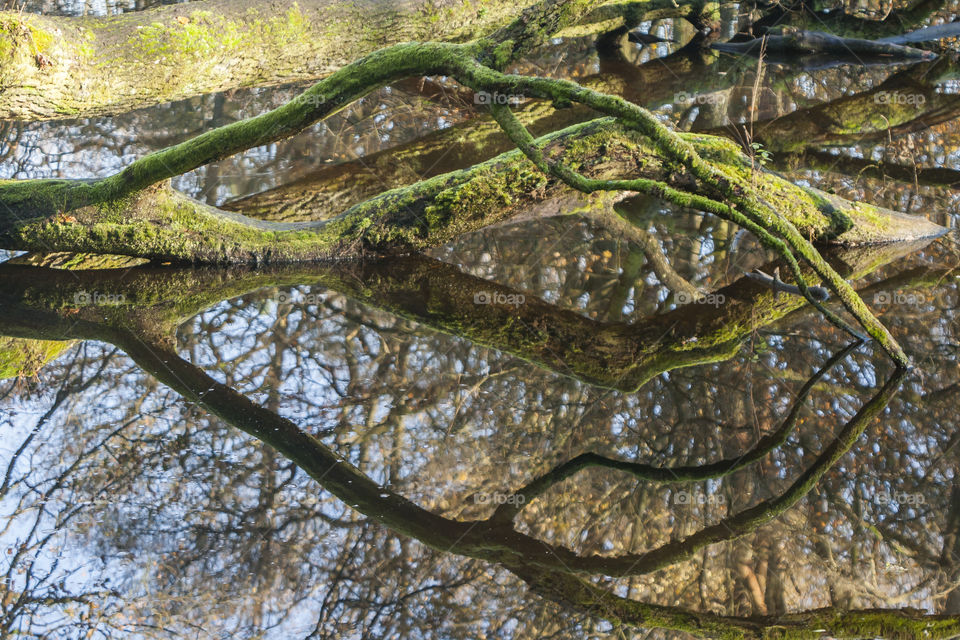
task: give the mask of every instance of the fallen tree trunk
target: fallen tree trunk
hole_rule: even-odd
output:
[[[261,220],[277,222],[293,222],[330,219],[350,208],[388,189],[399,188],[417,181],[469,167],[515,148],[513,144],[489,116],[482,114],[463,122],[434,132],[410,142],[352,160],[322,167],[298,179],[267,190],[233,199],[221,204],[220,208]],[[586,108],[555,109],[550,103],[543,101],[530,101],[518,108],[517,116],[540,135],[590,119],[594,115]]]
[[[475,5],[451,0],[393,2],[373,0],[356,4],[331,0],[301,0],[267,4],[245,0],[206,0],[99,18],[52,17],[0,12],[0,119],[36,120],[111,114],[197,95],[241,87],[262,86],[323,77],[380,47],[406,41],[427,39],[470,40],[505,25],[534,0],[498,1]]]
[[[268,190],[229,200],[220,207],[258,219],[282,222],[328,219],[340,214],[346,209],[385,190],[399,187],[449,171],[464,169],[515,147],[496,122],[485,113],[406,143],[349,161],[323,166],[296,180]],[[600,58],[600,74],[578,81],[584,86],[628,99],[647,108],[671,101],[679,94],[695,99],[698,93],[727,88],[736,82],[735,73],[718,74],[690,57],[694,53],[687,51],[638,66],[615,60]],[[593,118],[593,111],[580,105],[559,109],[547,101],[531,100],[515,108],[516,117],[535,135],[539,136]],[[714,60],[718,55],[706,52]]]
[[[26,183],[11,181],[0,183],[0,202],[8,206],[0,211],[0,246],[13,250],[105,253],[165,261],[226,264],[256,264],[407,253],[441,245],[457,236],[501,222],[569,190],[557,179],[542,173],[516,149],[462,171],[442,175],[371,198],[328,220],[293,223],[266,222],[211,207],[161,184],[120,199],[60,212],[54,208],[40,209],[35,199],[20,207],[14,196]],[[699,154],[741,183],[755,187],[765,201],[778,203],[777,212],[806,236],[821,243],[848,245],[907,240],[940,235],[942,228],[926,220],[794,185],[773,173],[751,171],[750,162],[733,142],[709,136],[683,134]],[[540,139],[542,144],[561,151],[589,177],[606,178],[626,173],[681,188],[690,187],[692,176],[665,161],[645,137],[606,118],[573,126]]]
[[[948,58],[942,58],[930,63],[925,63],[894,75],[869,90],[764,120],[758,120],[749,125],[752,131],[751,139],[761,143],[770,151],[795,153],[827,146],[845,146],[883,140],[913,131],[930,129],[933,125],[955,119],[960,111],[960,96],[944,91],[942,85],[952,79],[958,71],[958,63]],[[719,135],[730,133],[730,126],[702,131]]]
[[[793,2],[783,5],[772,3],[776,6],[795,23],[801,26],[824,30],[839,36],[874,40],[902,34],[904,30],[922,24],[946,4],[945,0],[918,0],[909,6],[897,8],[892,6],[882,19],[872,19],[825,7],[821,10],[817,10],[811,5],[801,2]]]
[[[870,40],[838,36],[818,31],[809,31],[792,28],[784,28],[781,33],[775,33],[743,42],[716,43],[711,45],[713,49],[730,53],[759,56],[762,51],[771,56],[781,56],[788,57],[821,54],[833,56],[850,57],[854,59],[884,57],[889,63],[908,61],[931,60],[937,57],[933,53],[885,40]]]
[[[0,12],[0,119],[37,120],[109,115],[212,92],[319,79],[378,49],[398,43],[421,40],[468,41],[484,36],[504,27],[539,0],[464,2],[457,0],[366,0],[357,3],[338,0],[287,0],[267,4],[244,0],[204,0],[101,18],[59,17]],[[682,8],[669,0],[645,0],[641,2],[618,2],[584,21],[599,29],[614,24],[626,12],[639,16],[651,12],[686,15],[702,4],[697,0]],[[602,2],[579,2],[584,9]]]

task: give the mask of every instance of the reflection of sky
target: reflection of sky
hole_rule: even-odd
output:
[[[53,589],[51,595],[97,591],[104,583],[113,589],[131,577],[130,557],[123,553],[103,555],[57,522],[67,515],[73,527],[83,529],[99,521],[99,513],[107,508],[123,511],[130,496],[102,494],[94,495],[55,489],[59,479],[80,457],[77,442],[71,439],[70,425],[95,419],[108,424],[122,421],[123,406],[131,397],[127,389],[114,389],[108,394],[102,393],[71,397],[51,415],[47,415],[53,400],[53,389],[41,387],[39,393],[29,396],[7,398],[0,413],[0,467],[9,483],[9,491],[0,498],[0,511],[4,525],[0,539],[1,567],[5,571],[15,557],[11,552],[24,543],[32,548],[26,557],[30,564],[29,573],[13,571],[12,589],[20,592],[27,584],[40,595],[40,588]],[[62,623],[58,615],[50,613],[32,618],[33,625]],[[25,583],[28,578],[34,580],[45,575],[40,585]],[[77,348],[61,356],[68,360],[76,356]],[[92,443],[86,442],[78,446],[85,449]],[[102,351],[91,345],[92,353]],[[45,539],[36,551],[33,546]],[[66,475],[68,487],[72,477]],[[32,443],[26,444],[32,433]]]
[[[57,13],[64,15],[81,16],[79,15],[94,16],[112,15],[130,11],[142,9],[163,4],[175,4],[189,0],[24,0],[17,5],[23,5],[25,11],[50,14]]]

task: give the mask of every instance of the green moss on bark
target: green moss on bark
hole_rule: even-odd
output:
[[[35,377],[43,366],[58,357],[72,345],[72,341],[56,341],[13,338],[0,336],[0,380],[11,378],[30,378]]]

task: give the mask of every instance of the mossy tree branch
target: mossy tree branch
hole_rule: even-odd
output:
[[[508,135],[536,166],[546,173],[550,173],[572,187],[585,193],[600,191],[634,191],[655,196],[681,207],[692,208],[710,213],[731,221],[751,231],[764,245],[778,253],[788,265],[803,295],[812,304],[833,324],[846,331],[859,340],[864,339],[841,319],[823,306],[810,292],[795,256],[786,244],[763,226],[729,206],[711,198],[679,191],[662,182],[642,179],[616,180],[603,180],[589,179],[558,162],[548,163],[545,159],[529,133],[506,106],[498,105],[492,107],[494,116]]]
[[[661,183],[644,180],[590,180],[559,163],[547,163],[526,128],[512,115],[507,106],[495,105],[493,111],[504,130],[518,146],[542,171],[551,173],[573,187],[587,193],[599,190],[630,190],[656,195],[678,205],[708,211],[745,227],[755,234],[765,245],[777,251],[789,266],[803,295],[834,324],[858,337],[840,318],[821,305],[810,293],[793,252],[799,253],[840,297],[847,309],[869,333],[900,366],[908,366],[909,360],[888,330],[877,320],[848,283],[837,274],[793,224],[764,201],[748,183],[734,184],[732,178],[700,158],[689,144],[656,120],[654,116],[642,108],[615,97],[603,95],[576,85],[559,81],[549,88],[537,79],[513,77],[491,79],[488,70],[471,69],[491,83],[496,82],[503,86],[535,91],[539,97],[550,97],[583,103],[607,114],[621,117],[651,138],[661,152],[684,166],[705,185],[737,206],[741,211],[705,196],[678,192]]]
[[[286,225],[261,223],[215,210],[200,210],[168,194],[165,205],[167,221],[183,222],[192,216],[200,234],[196,247],[149,218],[157,202],[139,202],[140,220],[122,220],[133,207],[123,199],[133,198],[162,181],[237,152],[294,134],[389,81],[413,75],[446,74],[474,90],[499,95],[517,94],[549,99],[559,104],[580,103],[611,116],[645,136],[662,166],[685,169],[695,182],[684,189],[647,177],[590,179],[560,163],[547,161],[526,129],[502,106],[494,109],[501,126],[539,170],[583,192],[603,190],[631,190],[654,194],[681,206],[705,210],[747,227],[784,258],[804,295],[834,324],[847,329],[845,323],[810,295],[795,255],[799,254],[840,298],[847,310],[901,367],[909,362],[897,343],[840,275],[833,270],[791,220],[769,206],[755,178],[737,174],[701,157],[692,143],[660,123],[650,112],[627,101],[560,80],[504,74],[496,70],[556,29],[578,20],[593,3],[573,0],[545,0],[526,12],[494,40],[481,40],[470,44],[412,43],[385,48],[343,68],[279,109],[199,135],[188,141],[137,160],[113,176],[93,181],[43,180],[0,184],[0,203],[7,205],[0,215],[0,240],[15,241],[8,248],[124,253],[123,243],[141,246],[140,252],[160,254],[159,247],[192,255],[194,261],[238,251],[246,259],[307,259],[344,252],[345,247],[363,246],[367,240],[396,249],[416,248],[417,233],[425,233],[435,243],[467,230],[461,220],[451,220],[451,212],[433,204],[412,208],[416,199],[440,201],[469,177],[463,172],[418,183],[406,191],[393,191],[327,222]],[[93,206],[88,222],[97,231],[85,234],[81,224],[51,228],[50,216],[77,221],[66,213]],[[515,188],[528,191],[545,188],[544,177],[520,167],[521,174],[513,176]],[[373,229],[385,207],[393,207],[394,230]],[[101,220],[116,210],[127,229],[103,229]],[[853,224],[842,216],[831,216],[844,232]],[[284,253],[283,244],[295,246]],[[494,198],[501,199],[495,186]]]

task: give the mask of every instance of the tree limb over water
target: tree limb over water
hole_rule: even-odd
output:
[[[209,133],[136,162],[117,175],[99,180],[6,182],[0,185],[0,240],[9,248],[122,254],[157,261],[244,266],[234,269],[192,269],[185,278],[177,268],[147,267],[114,277],[103,273],[71,274],[8,266],[0,268],[0,334],[48,340],[96,339],[119,346],[143,369],[193,403],[281,452],[332,494],[374,522],[437,549],[504,566],[546,598],[620,625],[677,630],[712,638],[792,638],[847,637],[946,638],[960,634],[960,619],[912,611],[823,609],[775,617],[731,617],[629,600],[591,581],[594,576],[643,576],[684,561],[708,546],[750,534],[796,505],[853,446],[889,402],[904,377],[907,357],[846,281],[879,265],[876,256],[914,247],[873,243],[933,237],[943,231],[936,225],[792,184],[774,173],[757,170],[735,145],[710,136],[674,133],[635,104],[573,83],[501,73],[506,63],[584,13],[591,3],[541,2],[492,37],[465,45],[414,43],[384,49],[338,71],[280,110]],[[378,265],[365,262],[276,267],[276,263],[412,253],[489,226],[572,192],[581,193],[593,218],[614,228],[629,223],[604,207],[613,199],[606,192],[642,192],[679,206],[706,211],[753,231],[766,247],[778,253],[808,300],[840,327],[846,324],[810,295],[806,282],[821,278],[900,367],[785,490],[761,502],[643,553],[591,556],[518,530],[521,509],[499,508],[489,518],[465,521],[430,511],[372,478],[307,432],[178,357],[173,336],[179,323],[219,300],[267,285],[300,283],[305,278],[427,326],[510,352],[547,368],[592,383],[630,390],[670,368],[730,358],[745,335],[804,305],[803,298],[780,297],[748,280],[721,289],[731,304],[695,313],[682,309],[630,325],[596,322],[536,300],[512,309],[489,304],[478,314],[475,296],[482,291],[520,294],[416,256]],[[564,106],[574,103],[608,116],[536,138],[510,108],[497,104],[491,113],[517,149],[470,168],[439,176],[362,201],[327,220],[290,223],[268,222],[202,205],[170,189],[166,180],[205,163],[296,132],[393,79],[426,73],[450,75],[475,91],[536,97]],[[512,496],[544,500],[566,479],[590,466],[625,471],[642,481],[684,482],[724,476],[760,460],[788,441],[810,388],[849,352],[832,357],[807,383],[777,429],[758,440],[744,456],[700,465],[663,466],[587,452],[535,476]],[[874,257],[845,270],[819,253],[811,242],[861,246],[855,255]],[[77,297],[86,282],[100,295],[117,295],[118,304],[84,306]],[[34,60],[41,69],[46,63],[39,50]]]
[[[265,115],[218,129],[139,160],[114,176],[96,181],[9,181],[0,185],[0,201],[8,206],[0,218],[0,242],[8,249],[108,253],[160,260],[221,263],[289,261],[415,251],[444,243],[460,234],[500,222],[569,180],[512,152],[466,170],[440,176],[385,193],[327,221],[295,224],[267,223],[213,209],[156,183],[250,145],[290,135],[397,73],[408,74],[425,65],[446,70],[474,89],[578,101],[625,120],[628,129],[611,119],[592,121],[524,144],[526,153],[535,147],[559,154],[595,181],[582,190],[628,189],[653,194],[679,205],[704,210],[746,226],[786,259],[802,291],[806,289],[794,252],[808,261],[873,337],[902,365],[907,361],[887,333],[847,285],[822,259],[807,238],[854,244],[938,235],[942,230],[937,225],[795,186],[773,174],[753,172],[734,144],[719,139],[674,134],[639,106],[565,82],[501,74],[472,60],[460,45],[403,45],[377,53],[322,81],[299,99]],[[630,181],[609,178],[620,167],[634,169]],[[767,202],[790,203],[775,212]]]
[[[746,228],[783,258],[802,294],[833,324],[860,335],[810,294],[798,260],[807,262],[859,323],[901,367],[909,361],[888,331],[812,245],[811,238],[848,242],[873,242],[938,235],[940,227],[798,187],[772,174],[755,171],[732,146],[711,138],[689,139],[672,131],[646,110],[630,102],[562,80],[504,74],[499,69],[580,18],[596,3],[567,0],[544,0],[490,37],[466,44],[416,43],[396,45],[376,52],[333,73],[284,106],[259,116],[228,125],[135,161],[117,174],[98,180],[44,180],[10,181],[0,184],[0,243],[7,249],[104,253],[189,262],[252,262],[289,261],[417,251],[510,217],[510,206],[561,183],[585,193],[627,190],[650,194],[677,205],[709,212]],[[164,181],[220,158],[294,134],[391,81],[417,75],[448,75],[471,89],[497,96],[519,95],[550,100],[559,105],[581,104],[614,119],[596,121],[536,140],[507,107],[494,100],[493,116],[528,160],[513,155],[387,193],[356,206],[331,221],[295,224],[264,223],[200,205],[162,185]],[[616,148],[634,168],[625,179],[602,170]],[[594,160],[593,174],[582,165]]]

